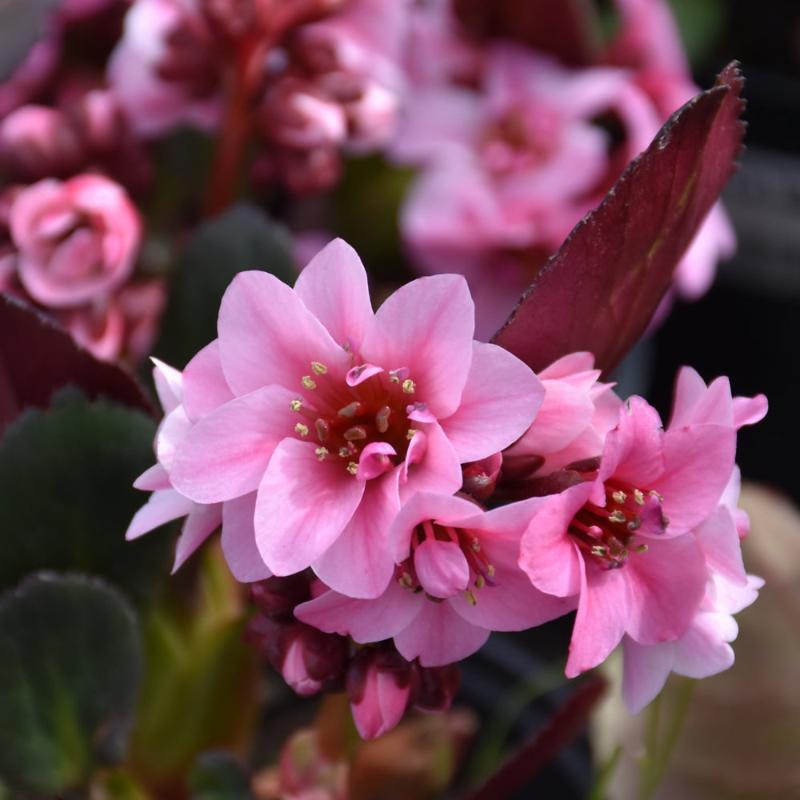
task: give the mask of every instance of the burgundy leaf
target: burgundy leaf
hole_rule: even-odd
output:
[[[592,0],[491,0],[456,0],[455,5],[457,14],[469,31],[480,38],[510,38],[538,50],[553,54],[566,64],[577,66],[584,66],[593,63],[599,46],[599,27],[596,13]]]
[[[642,335],[672,281],[673,271],[735,168],[735,161],[741,151],[745,125],[740,118],[745,103],[740,96],[743,80],[737,64],[732,62],[719,76],[713,88],[698,95],[671,116],[647,150],[631,163],[599,207],[585,216],[556,254],[545,265],[493,340],[539,371],[566,353],[585,350],[594,352],[598,366],[608,373]]]
[[[76,344],[66,332],[39,312],[20,301],[0,294],[0,433],[27,406],[47,407],[53,394],[64,386],[76,386],[92,399],[102,395],[152,413],[152,407],[134,377],[119,366],[99,361]]]

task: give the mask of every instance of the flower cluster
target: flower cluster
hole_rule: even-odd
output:
[[[194,357],[182,373],[158,363],[154,374],[166,415],[155,442],[157,462],[136,484],[154,493],[129,526],[130,539],[172,519],[186,517],[176,554],[176,569],[221,522],[223,552],[235,577],[250,583],[276,576],[253,589],[262,614],[250,631],[285,679],[302,695],[345,684],[361,734],[372,737],[394,725],[409,705],[428,706],[427,691],[448,700],[439,670],[477,652],[493,631],[520,631],[577,610],[566,671],[571,677],[598,665],[621,643],[625,657],[625,699],[636,711],[656,695],[670,670],[700,678],[732,664],[733,614],[753,601],[761,582],[745,573],[739,546],[748,524],[737,508],[736,430],[766,414],[766,399],[733,398],[726,378],[707,385],[689,368],[679,373],[673,417],[665,430],[656,411],[638,396],[622,403],[585,353],[567,355],[537,376],[510,352],[474,340],[474,308],[463,277],[443,275],[418,279],[396,291],[373,313],[364,269],[352,248],[336,239],[313,258],[292,289],[264,272],[237,275],[221,302],[217,338]]]

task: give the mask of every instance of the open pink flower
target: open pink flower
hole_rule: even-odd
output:
[[[480,649],[492,631],[522,630],[546,622],[574,608],[574,601],[546,595],[534,588],[517,565],[520,537],[529,522],[538,499],[511,504],[486,512],[462,497],[423,493],[415,495],[403,508],[393,524],[390,537],[394,558],[398,562],[394,578],[382,596],[375,600],[358,600],[330,591],[296,608],[296,617],[324,631],[348,635],[360,643],[379,641],[392,637],[399,652],[408,660],[418,658],[422,666],[439,666],[457,661]]]
[[[287,575],[311,566],[329,586],[357,597],[376,597],[384,591],[395,567],[386,536],[402,500],[419,491],[456,492],[462,484],[461,464],[486,457],[509,445],[527,429],[542,399],[541,383],[525,365],[501,347],[473,342],[473,306],[463,278],[446,275],[417,280],[398,290],[373,314],[364,269],[354,250],[338,239],[321,251],[299,276],[294,291],[266,272],[241,272],[228,288],[221,305],[218,327],[221,368],[235,398],[197,421],[179,447],[171,477],[178,491],[200,504],[227,501],[256,491],[255,528],[260,553],[273,574]]]
[[[695,531],[717,511],[734,469],[736,429],[743,420],[755,420],[765,409],[765,398],[732,399],[727,379],[721,378],[707,387],[692,370],[683,370],[678,379],[673,417],[665,432],[657,413],[640,398],[632,397],[621,411],[618,426],[607,435],[598,474],[591,480],[544,499],[522,541],[520,565],[537,588],[558,596],[580,595],[566,675],[572,677],[602,662],[625,635],[639,644],[648,646],[679,639],[685,634],[701,603],[709,576],[709,565]]]
[[[263,564],[255,547],[255,535],[253,527],[255,495],[243,496],[225,504],[215,503],[209,504],[195,503],[175,489],[170,478],[176,451],[197,419],[233,397],[220,370],[217,344],[213,341],[189,363],[183,373],[155,360],[154,380],[165,415],[156,435],[155,446],[157,463],[142,474],[134,484],[136,488],[153,492],[148,501],[133,517],[125,537],[132,540],[176,519],[186,518],[176,548],[173,572],[177,570],[218,527],[223,524],[221,542],[223,553],[234,577],[243,582],[262,580],[271,574]]]
[[[99,175],[83,174],[63,182],[47,178],[18,193],[9,214],[12,239],[18,251],[18,269],[20,281],[31,296],[45,306],[56,308],[73,307],[93,300],[121,286],[130,277],[140,243],[141,225],[138,213],[121,186]]]

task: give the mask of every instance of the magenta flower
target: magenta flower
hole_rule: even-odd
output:
[[[721,378],[707,387],[692,370],[684,369],[679,376],[672,420],[665,432],[656,412],[639,397],[631,398],[621,411],[617,427],[608,434],[596,477],[543,500],[522,540],[520,565],[537,588],[561,597],[579,595],[578,608],[566,672],[570,678],[602,662],[625,636],[644,646],[674,641],[685,635],[704,597],[711,567],[695,532],[716,513],[734,468],[736,429],[744,420],[755,421],[765,408],[765,398],[732,399],[727,379]]]
[[[272,573],[285,576],[311,566],[328,585],[356,597],[376,597],[384,591],[395,567],[386,537],[402,501],[418,491],[456,492],[462,485],[461,464],[488,456],[512,443],[529,426],[541,401],[542,386],[530,369],[500,347],[473,342],[473,306],[464,280],[458,276],[439,276],[415,281],[398,290],[373,314],[363,267],[355,252],[339,239],[320,252],[305,269],[293,290],[262,271],[239,273],[223,297],[218,326],[221,368],[235,398],[198,421],[178,448],[171,478],[178,491],[196,502],[206,504],[228,501],[256,491],[255,526],[259,550]]]
[[[324,631],[350,636],[361,644],[393,637],[398,650],[408,661],[418,657],[422,666],[439,666],[461,660],[480,648],[493,630],[504,631],[521,630],[544,623],[574,608],[573,601],[544,594],[533,587],[517,565],[520,537],[538,503],[538,499],[511,504],[486,512],[462,497],[423,493],[415,495],[402,509],[391,529],[391,546],[397,563],[394,579],[378,600],[356,600],[332,590],[296,608],[296,617]]]

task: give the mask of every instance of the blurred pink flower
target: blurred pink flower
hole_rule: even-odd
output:
[[[235,398],[198,421],[179,448],[171,477],[178,491],[198,503],[218,503],[256,491],[255,525],[259,551],[273,574],[287,575],[311,566],[329,586],[357,597],[379,597],[389,582],[395,566],[386,536],[402,500],[419,490],[455,492],[462,486],[461,464],[486,457],[509,445],[527,429],[541,401],[542,387],[533,373],[514,356],[495,346],[473,342],[473,306],[464,280],[456,275],[417,280],[398,290],[373,314],[364,268],[354,250],[338,239],[321,251],[302,272],[293,291],[268,273],[248,272],[238,274],[222,299],[218,326],[221,367]]]
[[[47,84],[55,73],[61,53],[61,40],[56,25],[50,25],[42,38],[31,47],[26,56],[7,80],[0,84],[0,120],[15,109],[31,101]]]
[[[63,182],[52,179],[43,180],[20,191],[15,197],[9,216],[11,235],[18,254],[19,279],[26,290],[36,301],[50,308],[73,307],[99,298],[124,284],[132,273],[140,242],[141,226],[139,215],[122,188],[113,182],[99,175],[83,174]]]
[[[421,493],[408,500],[391,527],[390,544],[397,565],[395,576],[382,596],[375,600],[355,600],[332,590],[296,608],[296,617],[326,632],[352,636],[359,644],[393,637],[398,650],[408,661],[417,658],[423,667],[434,667],[458,661],[479,649],[493,630],[504,631],[523,630],[543,623],[574,609],[574,600],[551,596],[535,589],[517,564],[521,536],[540,500],[522,501],[485,512],[477,505],[461,497]]]

